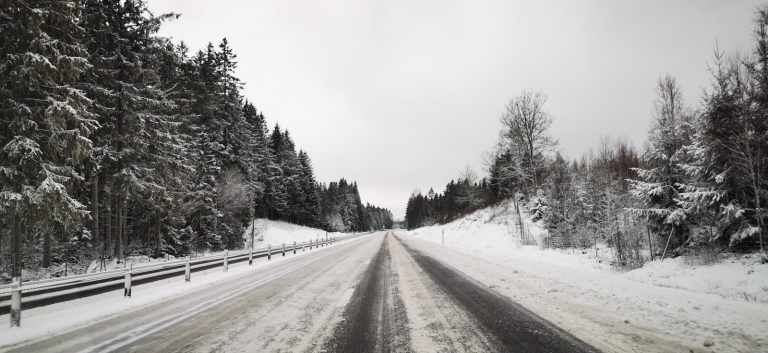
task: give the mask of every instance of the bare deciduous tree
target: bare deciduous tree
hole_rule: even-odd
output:
[[[229,169],[222,174],[218,182],[217,189],[218,193],[217,202],[220,209],[232,214],[244,214],[248,211],[251,200],[251,191],[241,172],[233,169]]]
[[[523,91],[520,95],[510,100],[501,119],[504,131],[502,137],[507,147],[522,167],[526,178],[534,188],[538,187],[540,180],[540,173],[545,167],[546,154],[553,150],[558,142],[550,134],[549,129],[553,121],[551,116],[543,110],[546,100],[546,96],[540,92]]]

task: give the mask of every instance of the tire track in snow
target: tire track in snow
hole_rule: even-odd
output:
[[[398,240],[406,251],[426,274],[447,293],[452,301],[472,315],[485,329],[491,337],[495,338],[493,344],[498,351],[511,352],[598,352],[598,350],[518,304],[499,294],[492,291],[456,270],[431,257],[411,248]]]
[[[343,314],[343,321],[337,324],[328,340],[322,345],[322,351],[338,353],[379,352],[412,352],[407,316],[404,304],[398,292],[395,274],[392,269],[391,262],[391,256],[388,244],[389,232],[385,237],[378,252],[367,268],[361,280],[357,286]]]

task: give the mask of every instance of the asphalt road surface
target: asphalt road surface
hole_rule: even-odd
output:
[[[22,352],[368,352],[596,352],[594,348],[507,298],[431,256],[408,246],[408,240],[401,239],[390,232],[381,232],[319,251],[272,264],[144,308],[103,319],[67,332],[15,346],[0,347],[0,351]]]

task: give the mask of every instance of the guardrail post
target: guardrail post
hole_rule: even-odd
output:
[[[313,248],[313,242],[311,238],[309,242],[310,246],[310,250],[314,249]]]
[[[223,272],[228,272],[228,250],[225,250],[225,253],[223,263]]]
[[[21,319],[21,297],[22,277],[12,279],[16,283],[12,289],[11,298],[10,326],[11,327],[19,327]]]
[[[282,243],[282,255],[284,258],[285,254],[285,243]]]
[[[306,250],[306,242],[302,242],[302,252],[305,252]]]
[[[251,249],[249,253],[249,266],[252,265],[253,261],[253,249]]]
[[[271,246],[272,245],[268,244],[267,253],[268,257],[268,261],[272,260],[271,259]]]
[[[132,263],[125,274],[124,289],[124,297],[131,297],[132,273]]]
[[[296,241],[294,241],[293,244],[293,254],[296,254]]]
[[[190,257],[188,256],[186,257],[185,272],[185,282],[191,282],[191,270]]]

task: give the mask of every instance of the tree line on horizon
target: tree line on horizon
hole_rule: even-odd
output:
[[[236,56],[226,39],[192,54],[184,43],[177,44],[156,35],[164,21],[179,17],[174,14],[152,15],[143,0],[69,0],[63,1],[11,0],[0,3],[0,201],[0,274],[19,277],[21,268],[34,270],[64,263],[83,264],[101,258],[121,260],[128,255],[158,256],[243,248],[245,228],[251,219],[261,217],[334,231],[365,231],[392,227],[392,214],[388,210],[361,203],[357,183],[343,179],[328,184],[316,182],[309,154],[297,148],[289,132],[276,124],[270,130],[263,114],[241,94],[243,84],[235,74]]]
[[[502,127],[498,144],[486,160],[487,176],[479,178],[466,171],[456,180],[451,180],[442,193],[414,193],[408,198],[405,223],[409,229],[450,221],[475,210],[509,199],[521,202],[534,221],[541,221],[548,231],[547,243],[552,246],[585,248],[604,241],[614,248],[620,266],[638,266],[650,256],[666,253],[678,254],[700,248],[761,251],[765,253],[765,243],[768,197],[768,7],[762,7],[756,13],[754,24],[754,45],[752,53],[727,55],[717,48],[709,72],[711,80],[699,107],[689,106],[683,100],[680,87],[671,75],[664,75],[657,81],[653,115],[646,145],[640,151],[622,138],[602,137],[598,148],[570,161],[557,151],[557,141],[549,132],[553,120],[544,108],[546,97],[543,93],[527,91],[510,100],[501,119]]]

